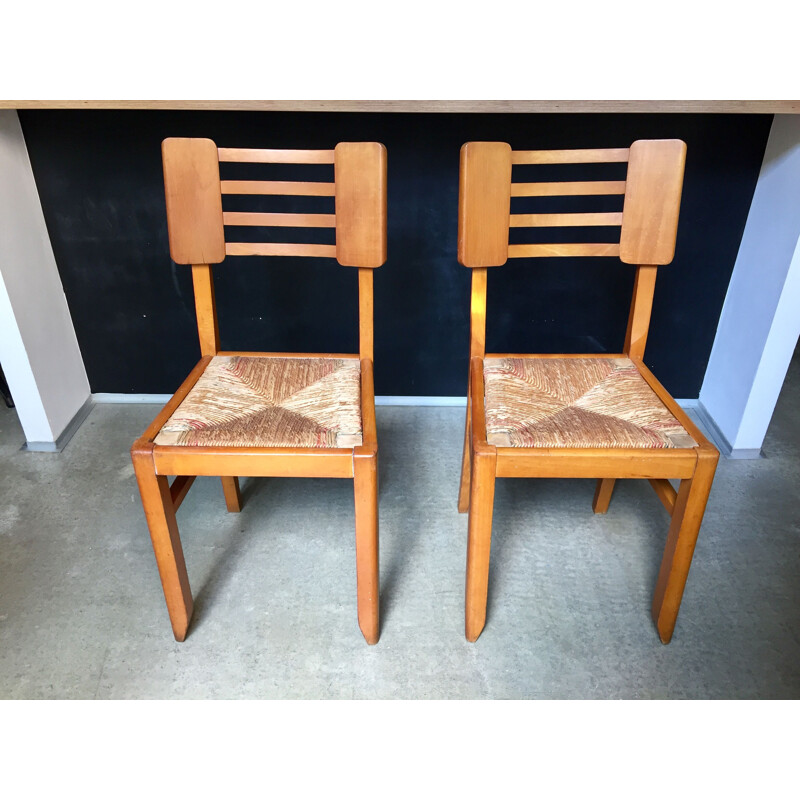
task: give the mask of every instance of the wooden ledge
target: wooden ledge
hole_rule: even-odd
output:
[[[709,113],[732,114],[800,114],[800,100],[0,100],[0,109],[175,110],[239,110],[324,112],[466,113]]]

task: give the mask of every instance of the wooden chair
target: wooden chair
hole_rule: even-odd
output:
[[[132,458],[175,638],[183,642],[192,616],[193,602],[175,514],[197,475],[221,476],[228,511],[241,510],[238,476],[281,476],[354,478],[358,622],[366,641],[374,645],[379,637],[377,454],[373,380],[373,271],[386,260],[386,148],[379,143],[339,143],[334,150],[262,150],[219,148],[209,139],[170,138],[162,146],[171,257],[179,264],[191,265],[202,359],[132,449]],[[358,269],[359,303],[359,354],[244,352],[221,352],[211,267],[231,256],[321,256]],[[334,182],[220,181],[219,162],[334,164]],[[335,197],[335,214],[222,212],[222,194],[257,195],[322,195]],[[225,225],[335,228],[336,245],[225,242]]]
[[[670,264],[674,255],[686,146],[679,140],[635,141],[629,149],[542,151],[513,151],[506,142],[469,142],[461,148],[458,255],[459,263],[472,269],[470,369],[464,451],[458,509],[469,513],[466,588],[466,637],[475,642],[485,626],[495,477],[589,477],[598,479],[593,505],[594,513],[606,513],[617,478],[647,478],[672,518],[651,610],[661,641],[670,642],[719,455],[643,363],[658,265]],[[614,256],[637,267],[624,347],[619,354],[518,355],[485,353],[487,268],[501,266],[510,258]],[[581,164],[627,161],[626,181],[512,183],[512,165]],[[511,197],[560,197],[576,195],[624,195],[623,212],[511,214]],[[620,226],[618,243],[509,244],[509,228],[522,227]],[[677,493],[668,479],[680,479]]]

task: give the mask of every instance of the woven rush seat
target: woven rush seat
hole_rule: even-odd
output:
[[[628,358],[486,358],[484,364],[487,443],[504,447],[632,448],[690,448],[698,445],[661,401]]]
[[[154,439],[155,445],[349,448],[363,444],[360,404],[360,363],[358,359],[276,357],[272,356],[214,356],[197,382]]]

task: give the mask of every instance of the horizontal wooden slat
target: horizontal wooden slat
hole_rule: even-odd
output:
[[[223,212],[223,225],[248,226],[277,227],[335,227],[335,214],[329,214],[269,213],[253,212]]]
[[[353,448],[246,448],[179,446],[156,446],[153,451],[156,473],[162,475],[185,474],[211,476],[288,477],[331,477],[348,478],[353,476]]]
[[[511,197],[536,196],[577,196],[600,195],[623,195],[625,191],[625,181],[590,181],[586,182],[550,182],[528,183],[511,183]]]
[[[216,355],[225,356],[264,357],[277,358],[315,358],[352,359],[360,360],[360,354],[322,353],[269,352],[261,351],[219,351]]]
[[[512,164],[559,164],[582,163],[601,163],[628,162],[629,148],[619,149],[590,149],[558,150],[512,151]]]
[[[223,148],[218,148],[219,161],[224,162],[267,163],[321,164],[334,164],[334,150],[307,150],[273,149]]]
[[[562,448],[518,448],[497,447],[497,477],[570,477],[603,478],[690,478],[694,472],[697,458],[695,449],[654,449],[588,448],[584,449]]]
[[[611,243],[566,243],[564,244],[525,244],[509,245],[508,252],[509,258],[522,257],[585,257],[619,256],[619,244]]]
[[[620,353],[598,353],[576,354],[564,354],[560,353],[550,354],[533,354],[503,353],[486,353],[484,359],[495,358],[507,358],[554,359],[567,359],[574,358],[579,359],[594,358],[625,358],[626,356]]]
[[[622,226],[622,212],[608,212],[606,213],[590,213],[516,214],[510,215],[510,227],[570,227],[593,226]]]
[[[235,256],[294,256],[325,257],[336,258],[336,245],[285,243],[251,243],[229,242],[226,246],[226,255]]]
[[[221,193],[231,195],[282,195],[305,196],[334,196],[335,186],[334,182],[304,182],[280,181],[230,180],[222,180],[221,185]]]

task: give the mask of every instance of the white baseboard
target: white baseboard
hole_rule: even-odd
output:
[[[91,396],[95,403],[102,404],[150,404],[165,405],[173,395],[169,394],[139,394],[117,393],[95,393]]]

